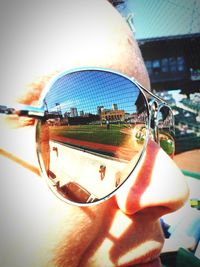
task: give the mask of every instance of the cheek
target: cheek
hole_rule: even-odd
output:
[[[105,205],[98,205],[97,207],[85,208],[80,208],[71,206],[67,206],[66,210],[62,209],[57,215],[58,219],[52,226],[52,230],[49,229],[50,234],[47,242],[50,244],[54,244],[54,254],[53,261],[59,266],[77,266],[85,254],[88,249],[91,245],[98,237],[102,227],[102,223],[104,215],[105,209]],[[65,211],[65,217],[63,215]],[[59,229],[56,232],[55,229]],[[55,212],[58,213],[58,211]]]

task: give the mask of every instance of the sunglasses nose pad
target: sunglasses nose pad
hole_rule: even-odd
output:
[[[156,122],[155,113],[156,115],[157,103],[155,102],[153,102],[149,104],[150,110],[150,137],[154,139],[154,141],[158,142],[157,141],[157,135]]]
[[[154,118],[151,118],[150,128],[151,127],[153,130],[155,127],[155,122]]]

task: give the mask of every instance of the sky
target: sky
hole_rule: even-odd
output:
[[[97,107],[102,106],[106,109],[112,109],[112,104],[117,104],[119,110],[121,109],[129,113],[134,113],[136,110],[136,106],[135,104],[140,94],[139,90],[129,79],[125,79],[124,77],[102,71],[80,71],[78,72],[72,73],[61,77],[51,85],[50,89],[45,98],[47,105],[49,111],[53,111],[57,110],[56,103],[59,103],[59,108],[61,108],[62,113],[70,111],[70,108],[77,108],[77,112],[83,111],[87,113],[97,114]]]
[[[200,33],[200,0],[127,0],[127,6],[130,11],[133,12],[133,17],[136,34],[135,32],[136,39],[143,39],[147,38],[167,36],[185,34],[196,33]]]

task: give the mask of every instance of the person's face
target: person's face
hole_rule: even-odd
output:
[[[17,204],[13,208],[10,204],[11,213],[24,217],[30,218],[11,223],[15,226],[10,228],[10,234],[18,239],[13,244],[19,243],[20,248],[13,245],[12,249],[18,251],[16,254],[10,251],[11,256],[22,265],[33,266],[101,267],[127,266],[148,263],[144,266],[158,266],[157,259],[162,249],[164,238],[159,221],[160,217],[181,207],[187,199],[188,193],[187,187],[180,171],[167,154],[152,140],[148,145],[144,159],[136,173],[114,197],[96,206],[82,208],[69,205],[56,198],[48,188],[43,180],[39,179],[32,174],[23,173],[21,177],[17,178],[18,168],[14,163],[10,168],[16,169],[16,183],[21,179],[22,186],[14,188],[23,193],[24,199],[19,199]],[[136,42],[132,39],[132,35],[123,21],[113,8],[106,2],[100,1],[101,4],[92,5],[92,1],[89,1],[92,7],[88,11],[86,7],[77,15],[81,21],[77,26],[77,18],[69,17],[68,24],[70,38],[61,45],[61,50],[66,43],[67,49],[62,50],[65,55],[64,59],[60,57],[55,61],[60,62],[58,67],[68,69],[77,66],[98,66],[113,69],[135,77],[140,83],[149,88],[149,80]],[[21,102],[30,104],[36,100],[43,86],[39,81],[37,87],[34,83],[33,89],[21,98]],[[24,128],[20,132],[30,132],[30,127]],[[20,236],[16,234],[19,228],[23,230]],[[27,151],[29,159],[33,160]],[[24,202],[25,196],[27,200],[25,206]],[[69,57],[66,64],[67,54]],[[21,147],[23,153],[23,143]],[[24,248],[26,253],[22,253]],[[12,183],[16,184],[14,179]]]

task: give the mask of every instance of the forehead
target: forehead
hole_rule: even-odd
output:
[[[46,6],[44,2],[36,3],[23,1],[14,7],[5,1],[1,9],[1,26],[7,25],[6,38],[2,38],[2,48],[1,50],[5,73],[12,73],[12,79],[1,79],[1,86],[11,90],[17,95],[21,87],[23,88],[37,77],[58,71],[84,66],[97,66],[113,69],[135,77],[145,85],[147,78],[142,59],[137,45],[128,26],[120,15],[107,0],[86,0],[84,1],[59,1],[59,4],[53,1]],[[11,14],[8,22],[6,16],[2,15],[7,13]],[[4,57],[9,51],[9,59]],[[15,40],[8,43],[4,40]]]

